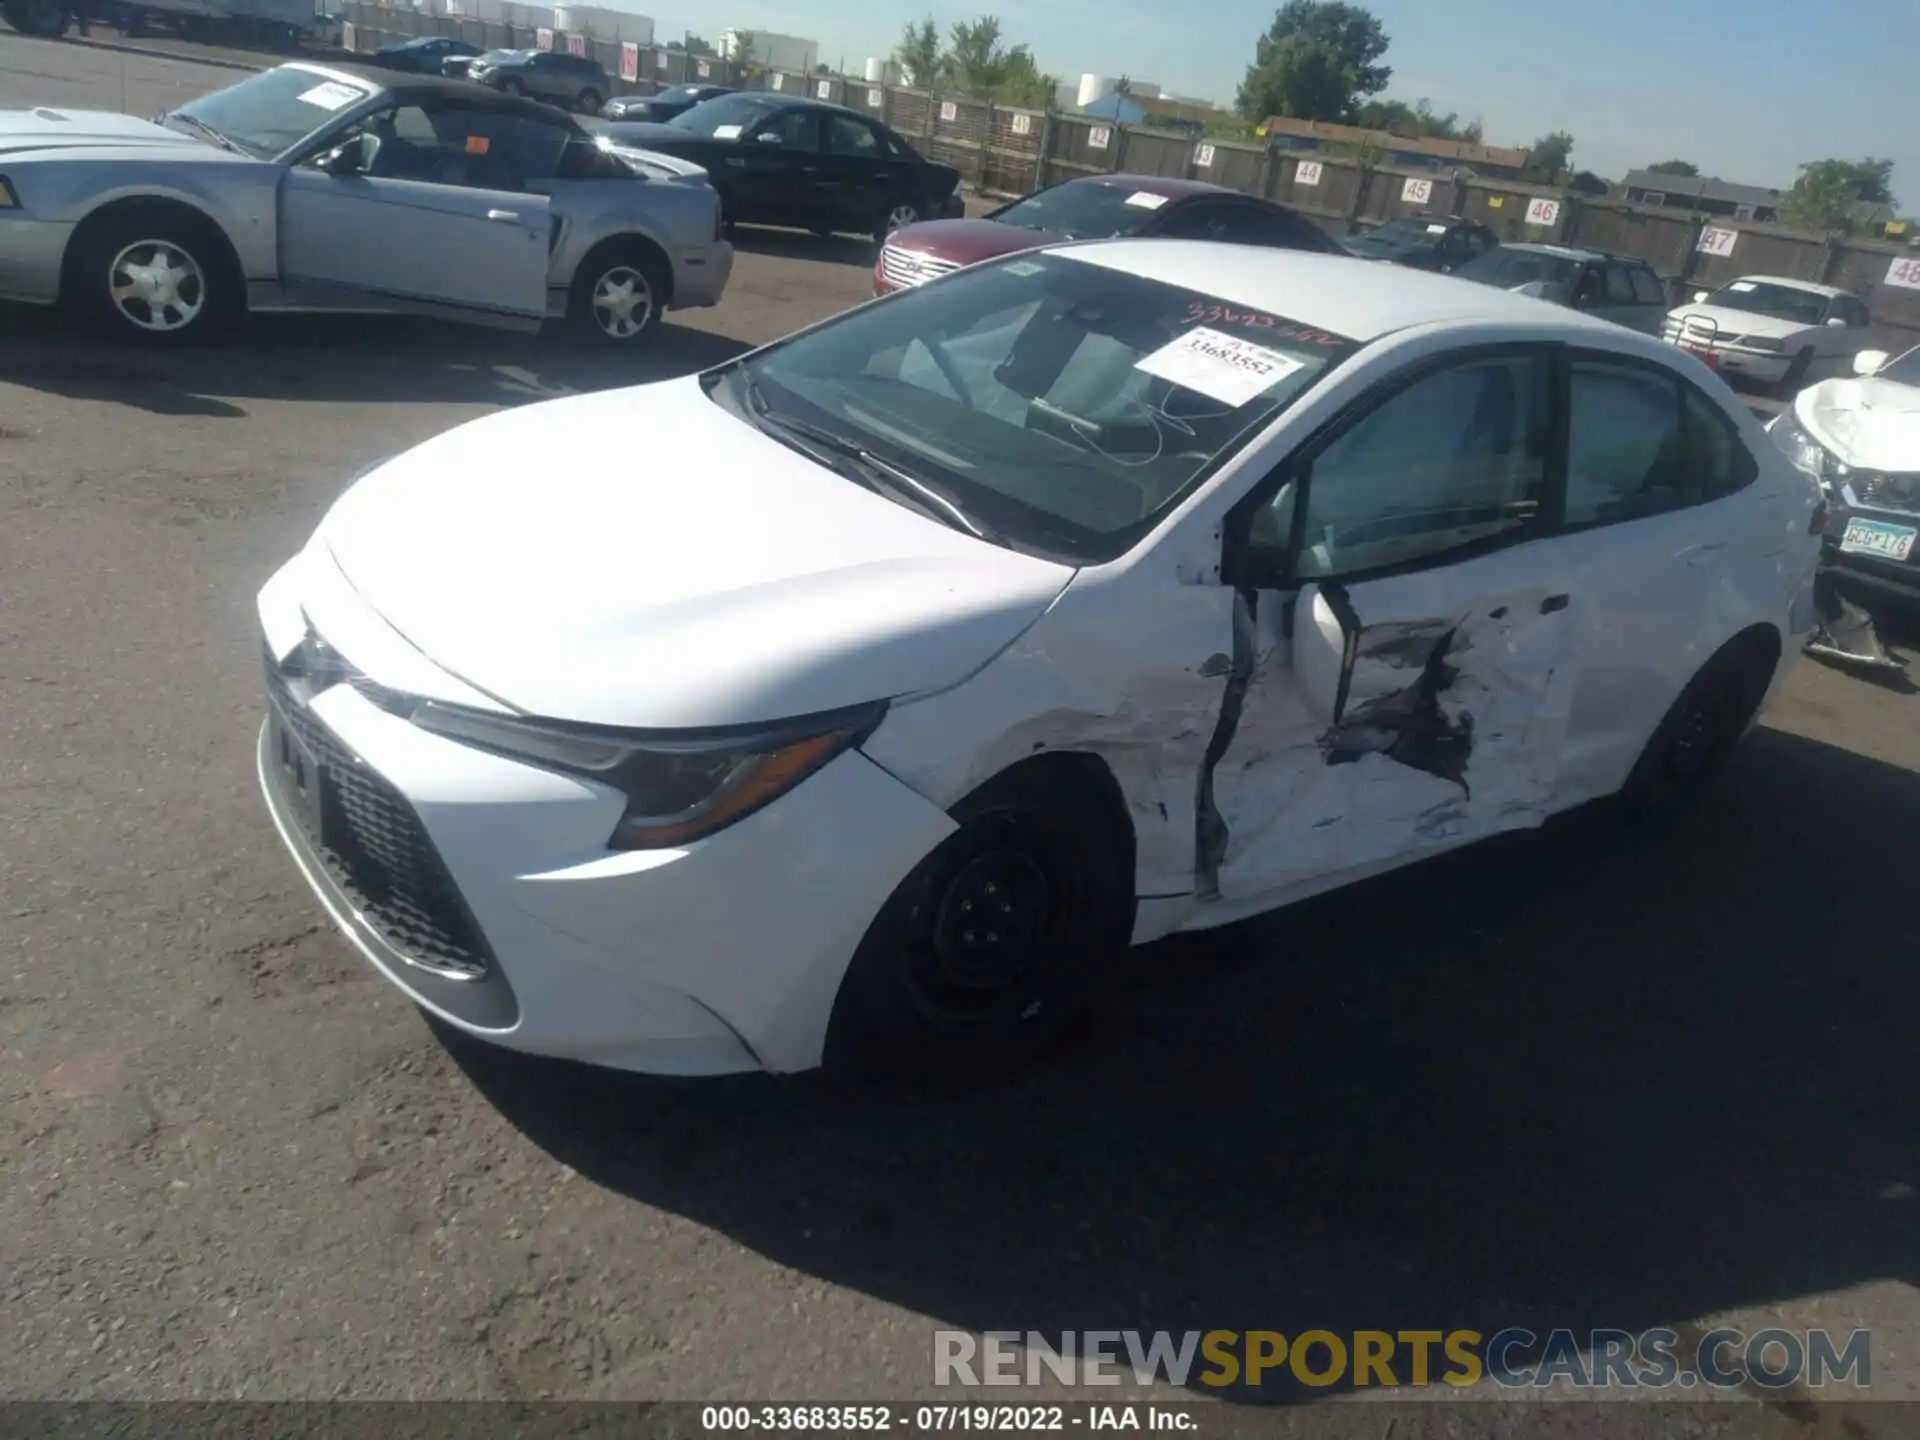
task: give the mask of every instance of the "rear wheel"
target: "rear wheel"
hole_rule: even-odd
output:
[[[918,206],[911,201],[897,200],[892,203],[875,230],[875,239],[883,242],[895,231],[919,222],[922,217]]]
[[[58,38],[65,33],[72,20],[72,13],[68,5],[61,0],[9,0],[0,11],[15,30],[27,35],[42,38]]]
[[[640,343],[660,322],[668,296],[668,277],[660,257],[639,245],[613,245],[589,255],[576,274],[569,296],[569,319],[575,334],[602,346],[628,346]]]
[[[501,87],[502,92],[510,96],[523,96],[525,92],[524,85],[517,79],[509,77],[502,82]]]
[[[1756,634],[1737,638],[1715,654],[1681,692],[1647,744],[1619,797],[1629,818],[1641,823],[1666,824],[1683,814],[1719,774],[1751,726],[1771,682],[1778,650]]]
[[[837,998],[829,1038],[829,1062],[838,1066],[880,1066],[934,1074],[971,1075],[1030,1055],[1088,1005],[1103,964],[1121,955],[1131,938],[1134,886],[1122,815],[1118,824],[1087,783],[1042,769],[1002,776],[953,811],[959,828],[922,861],[889,897],[856,951]]]

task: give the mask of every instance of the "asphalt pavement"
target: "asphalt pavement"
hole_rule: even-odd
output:
[[[1115,970],[1107,1016],[1052,1065],[965,1093],[837,1090],[813,1079],[664,1082],[519,1059],[440,1036],[335,935],[282,852],[254,791],[253,750],[262,704],[253,595],[360,467],[490,408],[685,372],[864,298],[871,247],[770,232],[747,239],[724,305],[668,324],[645,358],[611,362],[562,342],[400,321],[267,318],[220,345],[165,355],[95,344],[43,313],[0,309],[0,1397],[904,1398],[929,1392],[933,1329],[1612,1327],[1701,1324],[1873,1327],[1876,1394],[1915,1394],[1920,1164],[1920,910],[1906,905],[1920,820],[1920,739],[1911,695],[1806,664],[1719,794],[1671,837],[1632,836],[1601,815],[1469,851],[1230,931],[1150,947]],[[84,103],[149,112],[226,78],[174,62],[0,36],[0,105]],[[608,468],[651,463],[641,435]]]

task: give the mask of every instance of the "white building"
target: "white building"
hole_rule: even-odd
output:
[[[651,17],[600,6],[573,4],[557,4],[552,10],[552,28],[562,33],[586,35],[595,40],[634,42],[643,46],[651,46],[654,36],[654,22]]]
[[[818,42],[806,38],[729,26],[722,34],[718,43],[719,54],[730,60],[739,60],[773,69],[810,73],[818,61]]]

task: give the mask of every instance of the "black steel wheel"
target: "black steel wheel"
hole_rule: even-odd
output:
[[[1102,964],[1120,956],[1132,936],[1133,881],[1123,813],[1117,823],[1090,785],[1039,770],[990,783],[953,812],[959,828],[921,862],[890,896],[857,950],[837,999],[829,1042],[829,1063],[943,1074],[972,1073],[1027,1056],[1054,1038],[1095,996]]]
[[[1719,774],[1752,724],[1772,678],[1777,653],[1755,637],[1739,637],[1716,653],[1681,692],[1653,734],[1620,795],[1628,817],[1639,822],[1665,823],[1681,816]]]

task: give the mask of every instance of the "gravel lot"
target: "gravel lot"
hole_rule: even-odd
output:
[[[1734,1325],[1873,1326],[1876,1394],[1914,1396],[1920,1115],[1920,911],[1904,905],[1920,823],[1920,737],[1910,696],[1808,665],[1743,756],[1723,797],[1661,843],[1625,836],[1600,817],[1482,848],[1227,933],[1152,948],[1115,977],[1111,1016],[1046,1070],[972,1094],[837,1093],[813,1081],[658,1082],[526,1061],[445,1042],[337,938],[283,856],[255,795],[251,755],[261,708],[252,594],[360,466],[493,407],[684,372],[864,297],[868,247],[771,233],[748,241],[724,306],[671,324],[648,359],[616,367],[560,343],[404,322],[269,319],[221,346],[163,357],[80,341],[43,314],[0,310],[0,1238],[0,1397],[900,1398],[927,1392],[931,1329],[1642,1326],[1726,1317]],[[229,78],[229,71],[0,35],[0,107],[49,102],[151,111]]]

